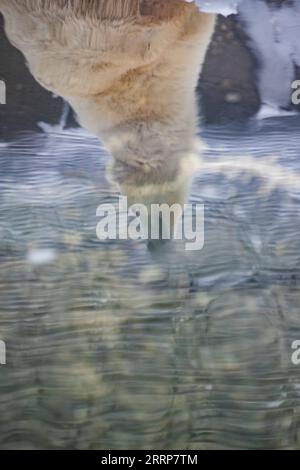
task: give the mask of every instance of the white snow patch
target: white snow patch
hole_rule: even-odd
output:
[[[196,0],[196,3],[202,11],[206,12],[217,13],[222,15],[226,17],[233,14],[237,14],[238,8],[238,7],[240,0]],[[190,2],[193,0],[185,0]]]
[[[261,120],[277,117],[283,117],[297,115],[297,111],[291,111],[282,109],[278,107],[272,106],[265,104],[263,104],[258,112],[255,117],[256,119]]]

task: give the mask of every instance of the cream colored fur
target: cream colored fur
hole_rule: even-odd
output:
[[[126,167],[126,176],[118,180],[127,188],[132,184],[142,187],[147,183],[151,186],[161,181],[175,181],[182,167],[181,161],[193,153],[197,123],[197,106],[195,90],[202,65],[214,28],[215,16],[201,13],[195,5],[181,0],[0,0],[0,10],[4,15],[7,35],[15,46],[22,51],[33,75],[43,86],[67,99],[75,110],[82,125],[99,136],[118,162],[123,162],[123,171]]]

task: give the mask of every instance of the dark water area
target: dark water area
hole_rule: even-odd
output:
[[[266,449],[300,449],[300,366],[292,363],[292,343],[300,339],[300,200],[299,117],[253,121],[244,126],[217,126],[204,128],[203,137],[207,145],[194,178],[190,201],[205,203],[205,244],[200,252],[186,252],[179,242],[170,242],[156,258],[142,241],[99,241],[96,236],[96,210],[99,204],[116,200],[118,194],[107,179],[106,169],[109,158],[96,139],[81,130],[48,129],[47,133],[26,133],[0,143],[0,337],[7,345],[7,364],[0,367],[0,448],[61,449]]]

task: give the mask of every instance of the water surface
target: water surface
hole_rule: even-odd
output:
[[[7,365],[0,367],[0,448],[69,449],[170,449],[261,448],[300,449],[300,367],[292,364],[292,342],[300,339],[300,199],[299,118],[279,118],[262,123],[254,121],[244,128],[208,127],[203,134],[208,146],[195,177],[190,201],[205,203],[205,246],[201,252],[185,252],[179,242],[167,245],[158,256],[148,251],[146,243],[137,241],[99,241],[96,236],[96,210],[100,203],[117,200],[118,195],[106,179],[107,155],[96,140],[80,130],[21,135],[9,142],[0,143],[0,338],[7,344]]]

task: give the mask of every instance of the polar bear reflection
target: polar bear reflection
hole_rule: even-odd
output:
[[[181,0],[73,0],[67,2],[63,0],[0,0],[0,9],[4,16],[7,35],[14,45],[22,51],[33,75],[43,86],[67,99],[75,110],[82,125],[100,137],[116,161],[114,172],[123,192],[131,200],[138,203],[164,202],[170,204],[177,202],[181,204],[186,200],[189,184],[189,159],[194,152],[197,123],[197,103],[195,90],[198,78],[215,23],[215,15],[200,12],[195,3]]]

